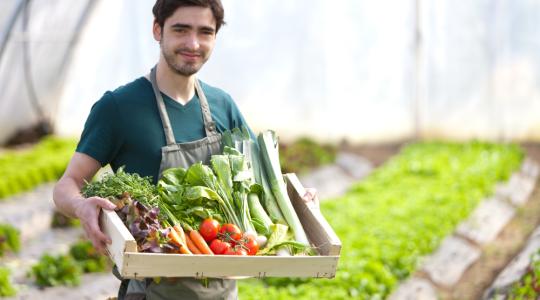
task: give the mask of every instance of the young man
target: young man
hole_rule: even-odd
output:
[[[172,167],[186,167],[198,161],[208,162],[210,156],[220,151],[221,133],[230,129],[247,125],[241,113],[229,95],[196,79],[195,75],[208,59],[214,47],[217,32],[224,23],[224,11],[220,0],[157,0],[153,8],[154,17],[153,34],[161,49],[159,61],[149,74],[104,95],[92,108],[77,148],[64,174],[55,187],[53,198],[58,209],[68,216],[79,218],[87,235],[97,250],[102,251],[110,240],[99,228],[98,219],[100,209],[114,209],[114,205],[106,199],[95,197],[84,199],[80,192],[85,181],[90,181],[101,167],[110,164],[115,171],[121,166],[125,166],[125,171],[151,177],[156,183],[163,170]],[[119,293],[119,299],[237,299],[235,280],[211,279],[208,287],[204,287],[199,280],[188,278],[161,281],[157,283],[150,281],[123,280]],[[309,190],[305,201],[316,200],[315,191]]]

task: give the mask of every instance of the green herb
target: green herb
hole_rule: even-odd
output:
[[[151,182],[151,177],[142,177],[135,173],[126,173],[123,167],[120,167],[115,174],[107,174],[98,181],[87,183],[82,190],[82,195],[86,198],[95,196],[109,199],[118,206],[123,207],[117,201],[126,197],[125,193],[129,194],[130,197],[139,201],[145,205],[150,206],[157,206],[157,197],[158,199],[156,188]]]
[[[56,286],[61,285],[76,286],[80,284],[80,279],[81,271],[80,267],[70,255],[64,255],[52,256],[48,254],[44,254],[38,263],[32,266],[29,276],[34,278],[36,284],[41,287]]]

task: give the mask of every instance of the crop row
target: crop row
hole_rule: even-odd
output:
[[[72,139],[66,139],[55,137],[47,137],[29,149],[16,151],[12,150],[3,152],[0,156],[0,199],[20,193],[31,189],[40,184],[58,179],[63,173],[75,149],[76,141]]]
[[[481,199],[493,193],[494,186],[498,182],[507,180],[511,173],[519,167],[523,157],[523,151],[516,145],[496,144],[478,142],[462,143],[445,143],[434,142],[413,144],[408,146],[363,181],[357,184],[342,197],[323,202],[321,210],[342,241],[343,246],[336,279],[284,279],[248,280],[240,283],[240,294],[243,299],[260,299],[261,294],[270,299],[382,299],[388,296],[400,281],[405,279],[415,271],[423,256],[432,253],[444,238],[454,230],[457,224],[468,216]]]

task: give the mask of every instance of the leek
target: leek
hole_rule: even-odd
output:
[[[282,213],[294,234],[296,241],[309,247],[309,242],[304,230],[288,196],[286,186],[282,176],[279,158],[278,145],[277,137],[273,131],[268,130],[258,135],[258,139],[261,150],[260,154],[266,171],[268,176],[270,187]]]

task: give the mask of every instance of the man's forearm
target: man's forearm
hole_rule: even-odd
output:
[[[82,201],[84,201],[84,197],[81,195],[80,188],[76,182],[76,181],[71,178],[67,177],[62,177],[58,182],[55,187],[53,193],[53,199],[58,210],[67,216],[71,217],[76,218],[78,217],[76,213],[77,208]]]

